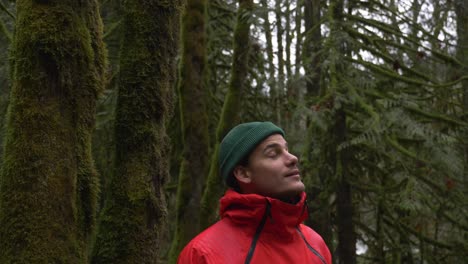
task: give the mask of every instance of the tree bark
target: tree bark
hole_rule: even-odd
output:
[[[274,60],[273,41],[271,25],[270,18],[269,14],[270,14],[269,10],[270,8],[268,4],[267,0],[261,0],[261,5],[264,10],[262,17],[264,21],[262,25],[264,29],[265,33],[265,38],[266,52],[268,63],[268,74],[267,83],[268,85],[271,103],[274,106],[275,110],[273,113],[273,117],[275,122],[280,120],[280,109],[278,106],[278,99],[277,101],[278,96],[276,76],[275,77],[276,69],[275,71],[276,66]]]
[[[96,238],[92,261],[94,263],[158,263],[161,236],[166,232],[166,217],[167,211],[163,189],[163,185],[169,174],[169,140],[166,134],[166,124],[173,109],[173,87],[175,80],[175,66],[179,37],[179,15],[182,1],[152,1],[130,0],[124,3],[125,11],[123,29],[123,36],[120,61],[120,75],[116,114],[115,134],[116,148],[115,171],[109,187]]]
[[[305,13],[304,17],[305,21],[305,36],[304,58],[306,75],[308,76],[306,84],[308,97],[318,96],[321,88],[321,63],[319,54],[322,39],[320,27],[321,14],[320,11],[320,0],[305,0]]]
[[[276,0],[275,3],[276,29],[277,55],[278,78],[277,79],[275,95],[276,95],[274,108],[276,109],[276,120],[275,120],[278,125],[283,126],[283,117],[282,113],[284,100],[286,83],[285,76],[285,60],[283,55],[284,51],[283,40],[283,36],[284,30],[282,22],[283,13],[282,10],[282,6],[283,0]]]
[[[306,80],[306,98],[310,101],[318,97],[321,89],[322,69],[320,62],[320,58],[318,54],[322,48],[322,37],[320,29],[320,21],[321,17],[320,12],[320,1],[316,0],[304,0],[304,7],[305,32],[304,37],[304,53],[302,56],[307,77]],[[332,236],[331,210],[328,199],[332,191],[328,186],[328,182],[333,177],[326,168],[330,166],[335,166],[335,162],[331,162],[336,158],[336,152],[326,151],[328,158],[323,159],[330,163],[319,165],[318,184],[311,188],[308,194],[310,201],[311,208],[308,223],[312,228],[320,234],[327,244],[331,247],[333,243]],[[312,142],[311,137],[317,137],[317,134],[310,132],[308,134],[309,141],[307,153],[312,152]],[[335,149],[334,142],[330,142],[326,147],[330,149]],[[316,124],[309,123],[309,130],[313,131]]]
[[[336,200],[337,208],[336,207],[337,214],[338,244],[337,248],[338,258],[338,263],[343,264],[356,264],[356,236],[353,223],[354,211],[352,200],[352,192],[351,187],[348,181],[349,177],[348,168],[348,152],[345,148],[341,150],[336,152],[335,168],[335,172],[337,176]],[[336,143],[335,148],[338,148],[339,145],[346,140],[347,131],[346,122],[346,115],[343,109],[339,109],[335,116],[336,120],[335,121],[334,134],[336,138]]]
[[[303,50],[304,40],[303,38],[304,36],[302,28],[302,21],[305,13],[303,12],[304,2],[306,1],[300,0],[296,0],[295,25],[295,36],[296,40],[295,47],[294,75],[297,79],[299,75],[300,77],[300,71],[302,66],[301,61],[302,60],[301,55]]]
[[[468,74],[468,9],[468,5],[465,1],[461,0],[457,0],[455,3],[455,8],[457,24],[457,34],[458,38],[457,43],[457,51],[456,56],[464,66],[459,69],[458,77]],[[463,113],[462,119],[466,122],[468,122],[468,80],[464,79],[462,82],[463,89],[462,90],[462,105]],[[464,171],[464,180],[466,181],[468,178],[468,136],[465,136],[464,141],[465,146],[464,147],[465,162]]]
[[[12,86],[6,132],[4,159],[0,184],[0,263],[87,263],[87,243],[94,226],[97,201],[98,181],[91,155],[91,135],[95,120],[96,99],[104,85],[105,51],[102,39],[102,28],[97,1],[91,0],[78,2],[69,0],[55,1],[38,1],[22,0],[17,2],[17,21],[13,45]]]
[[[286,43],[285,52],[286,57],[285,64],[286,75],[286,79],[289,83],[293,78],[292,74],[291,55],[291,49],[293,37],[291,33],[292,33],[291,24],[291,1],[293,0],[286,0],[286,12],[284,13],[285,21],[285,39]]]
[[[178,87],[180,115],[184,148],[180,165],[176,202],[176,223],[174,235],[169,255],[169,263],[175,263],[179,253],[186,244],[198,233],[201,192],[209,159],[208,118],[206,108],[207,89],[204,82],[206,59],[206,44],[205,21],[206,0],[189,0],[182,18],[182,54],[179,72],[180,77]]]
[[[333,133],[335,141],[332,152],[335,152],[334,167],[336,178],[337,228],[338,235],[337,258],[339,264],[356,264],[356,236],[353,222],[354,212],[351,186],[349,182],[349,149],[345,148],[338,150],[339,146],[346,141],[348,136],[347,117],[345,112],[344,105],[338,106],[334,106],[334,97],[332,97],[331,105],[333,105],[334,111],[334,118]],[[341,57],[350,56],[349,52],[346,48],[347,45],[335,41],[334,37],[342,31],[342,23],[344,23],[344,0],[332,0],[329,6],[329,18],[332,26],[330,35],[332,43],[331,52],[331,57]],[[330,93],[334,96],[334,94],[345,94],[346,92],[341,84],[343,76],[346,76],[345,65],[340,60],[336,60],[331,63],[330,74]]]

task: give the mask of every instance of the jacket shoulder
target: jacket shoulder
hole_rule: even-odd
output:
[[[182,251],[178,259],[178,264],[205,263],[228,263],[233,256],[230,256],[229,252],[236,252],[235,248],[244,243],[239,243],[239,232],[224,220],[219,221],[202,232],[189,242]],[[221,262],[226,258],[226,262]]]

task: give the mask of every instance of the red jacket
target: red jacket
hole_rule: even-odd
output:
[[[263,264],[299,264],[303,263],[312,264],[332,264],[329,250],[321,237],[314,230],[300,223],[308,216],[305,201],[306,195],[302,192],[300,201],[296,204],[291,204],[275,199],[254,194],[241,194],[229,189],[221,200],[220,212],[222,219],[204,231],[196,237],[187,245],[179,256],[178,263],[183,264],[215,263],[220,264],[254,263]]]

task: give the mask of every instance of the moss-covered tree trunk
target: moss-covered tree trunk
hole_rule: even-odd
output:
[[[253,0],[239,0],[239,7],[237,15],[237,22],[234,34],[234,47],[233,62],[231,72],[231,78],[229,84],[228,90],[219,121],[216,133],[216,144],[211,159],[210,167],[202,197],[200,215],[200,228],[205,228],[214,222],[217,214],[217,206],[218,200],[222,193],[223,189],[223,184],[220,179],[219,172],[218,158],[219,150],[219,142],[230,129],[239,122],[239,115],[242,99],[242,94],[245,85],[245,81],[248,71],[247,65],[250,48],[250,20],[253,4]]]
[[[175,263],[182,248],[198,233],[200,200],[203,182],[207,169],[209,158],[208,119],[205,102],[207,91],[204,81],[206,60],[206,44],[205,21],[206,0],[188,0],[182,20],[182,48],[182,53],[179,71],[178,90],[183,142],[184,146],[178,181],[176,204],[176,225],[169,256],[169,263]]]
[[[115,130],[116,152],[114,176],[111,180],[100,221],[93,251],[92,263],[158,263],[161,236],[165,229],[167,211],[162,187],[169,170],[169,142],[165,126],[173,108],[173,90],[178,42],[179,38],[179,17],[182,1],[152,1],[130,0],[124,2],[124,11],[123,38],[120,59],[120,75],[117,104]]]
[[[17,4],[16,30],[13,43],[12,88],[8,113],[4,159],[0,183],[0,263],[87,263],[87,239],[93,229],[97,192],[97,177],[91,157],[91,133],[93,128],[97,95],[102,88],[105,63],[101,21],[99,15],[97,1],[91,0],[77,2],[69,0],[46,1],[19,0]]]

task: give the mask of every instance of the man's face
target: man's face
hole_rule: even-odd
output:
[[[300,173],[297,166],[298,162],[298,158],[289,152],[287,143],[281,134],[276,134],[268,137],[259,144],[252,152],[249,157],[249,162],[244,172],[248,180],[243,184],[249,193],[254,193],[279,199],[288,199],[293,198],[300,194],[305,188],[301,180]]]

